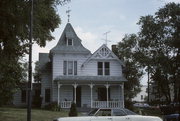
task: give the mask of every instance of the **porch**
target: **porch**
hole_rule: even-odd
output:
[[[61,108],[70,108],[72,103],[76,103],[77,107],[88,108],[120,108],[124,107],[124,91],[123,87],[124,87],[123,83],[117,84],[102,83],[103,84],[98,83],[98,84],[93,83],[89,84],[73,83],[75,84],[63,84],[58,82],[57,85],[57,101]]]
[[[123,101],[92,101],[92,107],[90,108],[122,108],[123,106]],[[61,108],[70,108],[73,101],[61,101],[59,104]]]

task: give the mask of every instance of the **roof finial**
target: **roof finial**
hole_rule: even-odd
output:
[[[66,13],[68,17],[68,24],[70,20],[69,21],[70,15],[71,10],[70,10],[68,6],[68,11],[67,9]]]
[[[111,41],[107,39],[107,34],[111,32],[112,31],[108,31],[102,34],[106,36],[106,38],[102,40],[105,40],[105,45],[107,46],[107,42],[109,42]]]

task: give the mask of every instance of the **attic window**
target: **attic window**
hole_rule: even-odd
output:
[[[68,38],[67,41],[67,46],[72,46],[73,44],[73,39]]]

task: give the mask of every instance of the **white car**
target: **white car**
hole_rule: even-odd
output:
[[[162,121],[162,119],[158,117],[152,116],[146,116],[138,115],[135,113],[127,109],[123,108],[119,109],[95,109],[88,114],[90,116],[74,117],[69,117],[59,118],[52,121]]]

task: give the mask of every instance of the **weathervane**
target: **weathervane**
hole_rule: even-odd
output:
[[[70,13],[71,11],[68,6],[68,11],[67,9],[66,13],[68,17],[68,22],[69,24]]]
[[[108,41],[109,42],[111,41],[107,39],[107,34],[111,32],[112,31],[108,31],[102,34],[106,36],[106,38],[102,40],[106,40],[105,41],[106,46]]]

